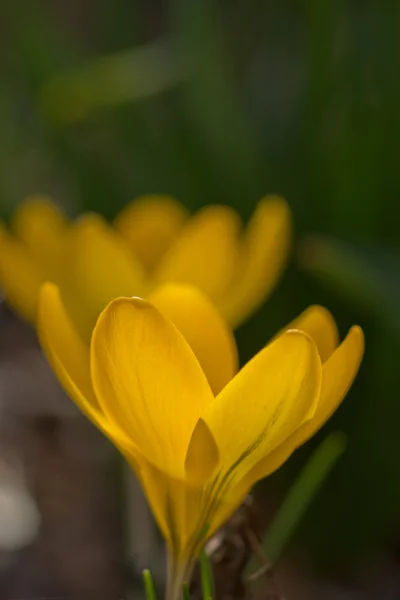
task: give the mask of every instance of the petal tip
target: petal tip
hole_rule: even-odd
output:
[[[280,214],[287,219],[290,219],[291,215],[290,207],[288,201],[284,197],[277,194],[268,194],[263,196],[258,203],[258,207],[270,210],[268,211],[274,210],[275,212]]]
[[[339,343],[339,333],[337,327],[336,322],[331,312],[325,307],[316,303],[315,305],[310,306],[306,312],[309,314],[314,313],[314,315],[320,318],[322,322],[324,322],[326,327],[328,325],[332,340],[333,348],[337,347]]]
[[[60,291],[58,286],[54,282],[47,281],[41,285],[38,296],[37,315],[37,332],[40,340],[42,343],[47,330],[47,319],[49,311],[51,312],[54,306],[61,305]]]
[[[283,334],[271,342],[273,344],[277,344],[281,340],[282,342],[284,338],[289,339],[290,336],[298,345],[298,350],[307,350],[309,359],[318,373],[318,379],[321,380],[322,374],[322,363],[319,351],[317,345],[311,335],[299,329],[287,329]]]
[[[300,339],[302,338],[309,343],[311,343],[315,347],[315,343],[310,335],[306,332],[302,330],[295,327],[285,330],[280,337],[287,336],[297,337]]]
[[[154,308],[148,301],[143,298],[139,296],[119,296],[109,302],[102,312],[101,315],[112,310],[118,309],[118,307],[129,306],[139,308]]]
[[[152,311],[153,313],[160,314],[156,307],[154,307],[151,303],[139,296],[131,297],[133,296],[119,296],[110,301],[100,313],[97,319],[93,332],[91,346],[93,346],[94,341],[97,337],[98,329],[107,322],[111,323],[113,319],[118,314],[131,314],[135,311],[139,312],[140,311]]]
[[[194,298],[200,298],[211,304],[211,301],[207,294],[197,286],[193,284],[181,282],[167,282],[158,286],[150,296],[149,301],[151,304],[153,298],[156,303],[159,298],[174,298],[179,297]]]
[[[13,222],[24,213],[34,211],[41,210],[58,210],[57,206],[51,197],[47,195],[38,193],[32,193],[25,196],[23,200],[18,205],[15,210],[13,218]]]
[[[38,316],[39,318],[44,307],[49,301],[56,300],[60,300],[60,290],[58,286],[53,282],[49,281],[45,281],[41,286],[39,291],[38,304]]]
[[[211,477],[219,461],[220,456],[217,444],[213,434],[204,419],[200,417],[193,431],[186,454],[185,461],[185,471],[186,475],[191,482],[197,484],[201,484]]]
[[[54,282],[50,281],[45,281],[41,286],[40,291],[40,295],[44,295],[52,293],[59,293],[59,287]]]
[[[322,363],[318,347],[313,338],[310,334],[300,329],[293,328],[285,331],[282,335],[275,339],[272,343],[277,343],[281,339],[287,336],[287,338],[290,336],[297,339],[299,346],[308,347],[309,351],[309,356],[316,366],[317,364],[318,371],[322,372]]]
[[[87,212],[82,214],[77,217],[74,223],[76,233],[77,232],[82,232],[86,234],[89,232],[101,230],[107,227],[107,223],[104,218],[100,215],[94,212]]]
[[[363,330],[360,326],[356,325],[353,325],[350,329],[348,335],[352,337],[357,346],[360,353],[360,358],[364,354],[365,348],[365,336]]]

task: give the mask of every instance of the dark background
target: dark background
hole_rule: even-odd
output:
[[[280,328],[310,304],[320,303],[332,310],[343,336],[354,322],[365,328],[366,352],[361,371],[343,406],[316,438],[296,453],[283,469],[264,483],[266,497],[282,497],[309,454],[331,430],[343,430],[348,436],[347,447],[297,531],[293,544],[319,577],[346,578],[363,564],[389,556],[396,562],[400,536],[400,309],[400,158],[399,154],[400,124],[400,3],[387,1],[261,0],[112,0],[51,1],[4,0],[0,8],[0,211],[6,220],[25,195],[36,192],[51,194],[73,216],[84,210],[97,210],[111,219],[127,201],[142,193],[172,194],[193,211],[207,203],[232,204],[247,220],[258,200],[266,193],[278,193],[287,199],[294,213],[295,233],[291,262],[277,289],[261,311],[237,332],[242,361],[250,357]]]

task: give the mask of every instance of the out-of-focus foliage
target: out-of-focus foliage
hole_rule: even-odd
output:
[[[64,2],[5,0],[2,27],[0,102],[0,168],[1,212],[5,218],[27,193],[49,192],[73,214],[84,209],[96,209],[111,218],[131,198],[142,193],[172,194],[193,210],[212,201],[233,205],[247,219],[259,198],[268,191],[286,196],[294,212],[296,235],[293,260],[285,278],[269,303],[237,335],[243,361],[251,356],[269,337],[308,305],[319,302],[332,310],[343,332],[355,321],[365,329],[367,350],[361,372],[346,401],[320,436],[340,427],[348,437],[348,447],[301,529],[298,541],[307,545],[317,561],[329,564],[367,552],[371,545],[389,540],[400,519],[399,369],[400,341],[398,306],[400,279],[400,173],[397,147],[400,136],[399,106],[400,8],[399,3],[298,1],[264,2],[201,0]],[[317,437],[264,485],[287,485],[321,437]]]
[[[339,432],[333,432],[326,438],[314,452],[294,482],[268,528],[263,543],[263,551],[272,565],[277,561],[307,510],[327,478],[332,468],[345,450],[346,444],[345,436]]]

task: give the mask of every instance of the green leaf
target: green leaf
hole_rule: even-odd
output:
[[[280,556],[286,545],[333,467],[346,448],[346,437],[340,432],[334,432],[323,441],[313,454],[294,483],[275,517],[269,527],[263,543],[263,551],[271,563],[275,563]]]
[[[166,40],[159,40],[143,46],[131,48],[126,51],[103,56],[52,78],[43,88],[41,94],[41,102],[47,114],[59,121],[69,123],[84,119],[95,109],[106,107],[114,107],[158,94],[174,86],[183,79],[185,75],[171,52],[170,45]]]

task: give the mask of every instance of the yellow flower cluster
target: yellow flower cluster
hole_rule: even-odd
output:
[[[277,197],[262,199],[246,229],[242,232],[237,214],[228,207],[210,206],[189,218],[182,206],[169,198],[147,197],[133,202],[117,217],[113,228],[96,215],[87,215],[72,224],[45,200],[32,199],[19,209],[10,232],[1,232],[0,280],[9,302],[36,326],[42,346],[63,387],[80,408],[119,449],[137,474],[180,574],[189,570],[202,544],[241,503],[255,482],[276,470],[303,443],[323,425],[344,398],[357,373],[364,350],[363,332],[355,325],[340,344],[333,316],[321,306],[311,306],[239,370],[235,341],[231,329],[261,305],[275,283],[287,256],[290,235],[289,214],[286,203]]]
[[[14,216],[9,230],[2,228],[0,232],[0,281],[7,300],[28,321],[35,323],[40,286],[48,280],[58,285],[67,308],[83,337],[88,341],[99,314],[111,300],[123,296],[136,296],[145,298],[160,285],[171,281],[190,284],[203,290],[231,326],[235,327],[249,317],[264,301],[274,286],[287,258],[290,239],[290,215],[286,202],[278,197],[267,197],[260,201],[247,227],[243,229],[238,213],[228,206],[207,206],[191,217],[180,203],[170,197],[144,196],[127,205],[111,226],[97,214],[89,213],[72,222],[46,197],[32,196],[22,203]]]

